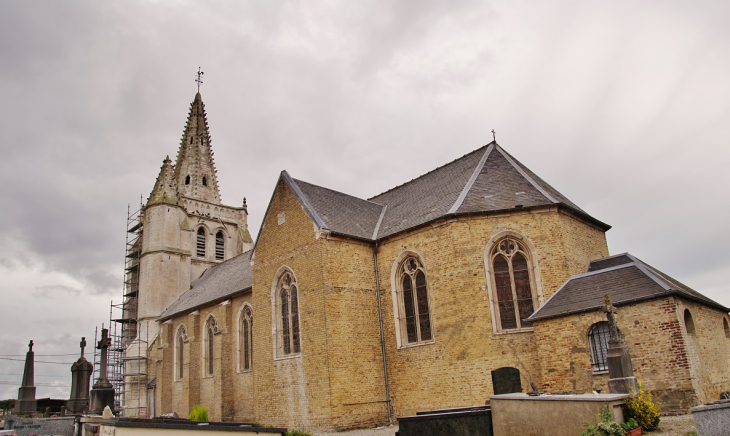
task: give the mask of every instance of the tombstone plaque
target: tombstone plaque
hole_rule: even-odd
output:
[[[520,372],[517,368],[511,367],[503,367],[495,370],[491,371],[494,391],[494,395],[513,393],[522,393]]]

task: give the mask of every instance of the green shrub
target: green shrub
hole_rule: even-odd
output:
[[[598,422],[594,416],[594,425],[592,426],[586,424],[586,429],[579,436],[625,436],[625,432],[621,425],[615,421],[609,407],[608,403],[604,403],[604,405],[599,412],[600,422]]]
[[[633,395],[625,401],[627,414],[629,418],[633,418],[643,430],[650,431],[658,427],[660,420],[660,410],[658,406],[653,400],[651,393],[644,391],[641,382],[638,383],[639,390],[638,395]]]
[[[309,433],[303,432],[299,430],[292,430],[284,433],[284,436],[315,436]]]
[[[634,429],[638,428],[638,424],[634,418],[630,418],[629,420],[623,423],[621,423],[621,427],[627,432]]]
[[[208,412],[206,407],[201,405],[195,405],[187,418],[192,421],[208,421]]]

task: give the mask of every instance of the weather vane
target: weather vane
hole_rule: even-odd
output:
[[[198,91],[198,93],[200,89],[200,85],[204,82],[201,79],[204,74],[204,72],[202,72],[200,67],[199,66],[199,70],[197,73],[197,79],[195,80],[197,83]]]
[[[496,133],[494,129],[492,129],[491,132],[493,135],[493,139],[496,143]]]

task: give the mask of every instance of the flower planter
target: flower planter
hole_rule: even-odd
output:
[[[638,427],[632,430],[626,431],[626,435],[629,436],[641,436],[642,434],[642,428],[640,427]]]

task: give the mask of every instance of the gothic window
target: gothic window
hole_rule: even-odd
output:
[[[239,370],[246,371],[252,369],[252,310],[249,305],[245,305],[240,317],[239,332]]]
[[[301,352],[298,302],[298,287],[292,272],[287,270],[279,278],[276,288],[277,337],[277,356],[282,357],[299,354]]]
[[[203,186],[207,186],[207,179],[204,175],[202,178],[202,184]]]
[[[185,179],[185,185],[189,185],[190,183],[190,177],[188,174]]]
[[[193,144],[193,138],[191,135],[189,142],[191,144]]]
[[[409,255],[400,264],[396,273],[396,280],[399,308],[399,321],[401,344],[411,344],[429,341],[433,339],[430,315],[427,279],[425,270],[421,262],[414,255]]]
[[[488,261],[491,265],[492,295],[492,303],[495,307],[495,319],[498,331],[516,330],[531,327],[531,323],[523,321],[532,314],[537,304],[537,299],[531,265],[529,252],[523,243],[514,238],[507,237],[497,242],[494,246],[489,255]]]
[[[206,321],[203,334],[204,340],[204,374],[211,376],[214,372],[214,336],[217,332],[217,321],[211,314]]]
[[[184,345],[186,338],[186,331],[184,325],[180,325],[176,332],[175,345],[175,380],[182,380],[184,375]]]
[[[215,256],[216,260],[224,260],[224,235],[222,231],[218,231],[215,238]]]
[[[206,230],[202,227],[197,230],[196,247],[196,251],[197,257],[205,257],[206,253]]]

